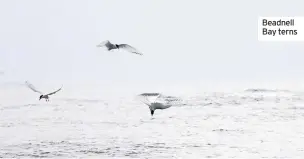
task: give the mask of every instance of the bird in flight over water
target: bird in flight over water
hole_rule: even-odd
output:
[[[159,93],[143,93],[138,96],[143,97],[144,97],[144,99],[140,101],[148,106],[149,106],[150,112],[152,117],[154,115],[154,111],[157,109],[163,110],[164,109],[170,108],[172,105],[172,104],[168,102],[166,103],[156,102],[156,100],[160,98],[163,95]],[[154,96],[155,100],[151,102],[151,101],[147,99]]]
[[[109,40],[105,40],[107,41],[104,41],[97,45],[97,47],[106,47],[108,51],[116,49],[121,49],[129,52],[132,53],[140,55],[144,55],[143,54],[133,47],[127,44],[112,44]]]
[[[62,88],[62,87],[55,91],[47,94],[45,94],[38,90],[31,84],[27,81],[25,83],[29,88],[35,92],[39,93],[40,94],[39,99],[40,100],[43,98],[45,98],[46,101],[49,101],[49,96],[54,94],[61,90]]]

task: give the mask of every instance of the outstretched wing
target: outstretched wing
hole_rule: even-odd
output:
[[[158,96],[162,94],[159,93],[143,93],[138,96]]]
[[[179,98],[170,96],[168,96],[164,98],[164,102],[168,104],[181,104],[182,101],[183,103],[183,100]]]
[[[160,103],[166,105],[184,105],[183,100],[181,98],[177,97],[164,95],[160,93],[143,93],[137,96],[140,97],[140,101],[148,105],[150,104],[150,105],[157,103]],[[149,104],[147,104],[148,102]]]
[[[56,93],[62,89],[62,87],[57,90],[51,93],[47,94],[48,95],[52,95]]]
[[[114,46],[109,40],[105,40],[107,41],[104,41],[97,45],[97,47],[102,47],[113,48]]]
[[[143,93],[137,96],[142,98],[139,99],[141,100],[140,101],[149,106],[157,100],[161,95],[160,93]]]
[[[143,55],[143,54],[133,47],[127,44],[122,44],[118,45],[120,49],[123,49],[129,52],[141,55]]]
[[[34,85],[33,85],[27,81],[25,83],[29,88],[35,92],[42,94],[43,94],[43,93],[35,88]]]

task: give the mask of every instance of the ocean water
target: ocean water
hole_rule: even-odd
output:
[[[273,90],[251,89],[246,91],[229,93],[211,92],[181,97],[183,103],[164,110],[156,110],[153,119],[150,114],[149,108],[136,99],[125,97],[110,99],[68,98],[57,96],[51,97],[50,102],[40,101],[36,99],[15,101],[13,97],[0,100],[0,158],[7,158],[142,158],[244,158],[248,159],[267,158],[304,158],[304,110],[304,93],[281,90]]]

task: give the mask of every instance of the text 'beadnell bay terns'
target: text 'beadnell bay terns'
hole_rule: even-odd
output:
[[[281,19],[277,20],[272,20],[262,19],[262,26],[265,26],[262,29],[262,34],[265,35],[269,35],[273,36],[278,35],[297,35],[298,33],[299,32],[295,29],[286,29],[286,27],[290,27],[291,28],[295,26],[295,21],[294,19],[284,20]],[[284,29],[280,28],[270,29],[265,27],[279,27],[284,26]]]

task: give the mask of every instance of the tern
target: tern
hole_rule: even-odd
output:
[[[150,112],[152,117],[154,115],[154,111],[157,109],[163,110],[164,109],[170,108],[172,105],[171,101],[177,101],[177,98],[176,100],[172,100],[168,101],[167,99],[164,100],[166,103],[157,102],[155,101],[162,97],[166,97],[159,93],[143,93],[138,96],[145,97],[145,101],[140,101],[143,103],[149,106]],[[150,102],[147,98],[149,97],[155,97],[155,100],[152,102]]]
[[[47,94],[42,93],[42,92],[37,90],[34,86],[27,81],[25,82],[28,87],[35,92],[42,94],[39,96],[39,100],[43,99],[41,98],[45,98],[45,99],[48,103],[49,99],[49,96],[54,94],[61,90],[62,88],[62,87],[55,91]]]
[[[143,54],[133,47],[127,44],[112,44],[109,40],[105,40],[107,41],[104,41],[97,45],[97,47],[106,47],[108,51],[116,49],[122,49],[129,52],[140,55],[144,55]]]

